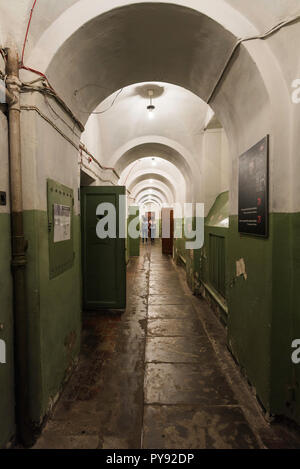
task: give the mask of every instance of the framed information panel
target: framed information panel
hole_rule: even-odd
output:
[[[268,135],[249,150],[239,157],[239,189],[238,202],[239,204],[238,219],[239,232],[244,234],[263,237],[268,237],[269,199],[268,201],[269,181],[269,137]]]
[[[74,199],[73,190],[48,178],[47,183],[48,217],[48,231],[49,235],[48,239],[49,245],[49,276],[51,280],[72,267],[74,259],[73,236],[73,209]]]

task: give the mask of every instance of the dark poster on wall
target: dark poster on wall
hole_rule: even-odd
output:
[[[241,233],[255,236],[268,237],[268,165],[269,143],[269,135],[264,138],[239,158],[239,232]]]

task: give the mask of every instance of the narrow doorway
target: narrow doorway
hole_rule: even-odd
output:
[[[167,208],[163,208],[161,213],[162,227],[162,253],[168,255],[172,255],[173,253],[174,231],[174,213],[173,209]]]
[[[115,309],[126,309],[126,269],[125,246],[126,235],[121,236],[122,228],[120,225],[122,219],[120,216],[120,204],[119,197],[125,195],[125,187],[119,186],[92,186],[81,188],[81,211],[82,233],[82,261],[83,283],[83,310]],[[109,223],[107,217],[110,206],[115,216],[115,224],[116,236],[108,236],[102,239],[97,232],[97,228],[98,222],[104,219]],[[100,204],[105,204],[105,209],[102,215],[97,215]],[[124,234],[125,232],[125,220],[124,222]]]

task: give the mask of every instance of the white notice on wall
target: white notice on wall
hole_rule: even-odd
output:
[[[71,238],[71,207],[69,206],[54,204],[54,243],[70,240]]]

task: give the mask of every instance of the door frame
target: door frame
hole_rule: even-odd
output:
[[[81,267],[82,277],[82,305],[83,311],[110,309],[114,310],[118,309],[122,310],[126,309],[126,213],[124,213],[124,228],[125,238],[119,238],[120,230],[120,220],[119,216],[120,210],[119,196],[122,195],[122,196],[126,195],[126,186],[89,186],[87,187],[81,187],[80,193],[81,219],[81,237],[82,263]],[[86,243],[86,231],[85,227],[86,205],[87,195],[92,194],[98,194],[101,196],[99,189],[103,189],[103,194],[111,194],[116,195],[116,204],[117,224],[116,228],[117,238],[116,236],[117,249],[120,253],[119,256],[118,269],[120,284],[120,288],[118,291],[118,296],[114,303],[104,303],[101,305],[89,301],[86,295],[85,273],[86,267],[86,253],[85,249]],[[95,228],[96,231],[96,221]]]

